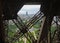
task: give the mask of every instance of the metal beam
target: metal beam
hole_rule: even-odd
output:
[[[3,5],[2,0],[0,0],[0,43],[5,43],[5,30],[3,24],[3,16],[2,13],[3,15],[2,8],[3,10]]]
[[[37,43],[47,43],[51,43],[51,33],[50,32],[51,24],[53,17],[54,16],[46,16],[44,19],[42,26],[40,30],[40,32],[39,37]],[[46,41],[47,42],[45,42],[45,41]]]

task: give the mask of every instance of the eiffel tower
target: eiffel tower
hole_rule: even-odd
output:
[[[58,21],[60,20],[60,17],[59,16],[60,16],[60,1],[59,0],[0,0],[0,41],[1,43],[13,43],[13,42],[16,42],[16,40],[19,40],[19,39],[21,36],[25,36],[27,38],[27,40],[29,40],[30,43],[53,43],[53,38],[55,40],[55,37],[56,37],[56,43],[60,43],[60,35],[59,34],[60,34],[60,30],[59,29],[60,29],[60,25],[59,26],[57,22],[55,22],[57,24],[57,31],[55,31],[55,33],[54,33],[55,35],[53,36],[54,38],[51,37],[51,23],[52,23],[53,19],[54,16],[58,16],[58,18],[57,19],[59,19]],[[41,8],[40,8],[41,10],[38,11],[26,24],[25,23],[24,24],[20,17],[17,15],[17,13],[19,11],[19,9],[21,9],[23,5],[25,5],[25,4],[38,4],[41,5]],[[6,35],[5,35],[5,29],[8,23],[5,23],[5,20],[7,22],[8,20],[12,20],[15,24],[18,27],[19,31],[16,32],[16,34],[14,34],[14,36],[12,38],[10,38],[11,40],[8,40],[7,42],[5,42],[6,39],[5,39],[6,38]],[[42,24],[41,24],[41,27],[39,33],[38,39],[35,39],[35,37],[33,36],[33,34],[28,30],[31,29],[32,26],[35,25],[37,22],[43,18]],[[29,39],[31,39],[31,41]],[[6,20],[7,20],[7,21]]]

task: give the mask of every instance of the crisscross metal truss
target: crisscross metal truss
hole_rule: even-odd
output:
[[[9,32],[8,28],[10,28],[8,26],[9,22],[8,21],[10,20],[5,20],[4,22],[5,26],[4,24],[5,28],[7,28],[6,31],[6,42],[11,43],[16,43],[14,42],[19,41],[19,39],[23,36],[31,43],[37,43],[37,40],[34,36],[34,35],[28,30],[32,28],[32,26],[34,26],[40,19],[41,24],[43,22],[41,22],[44,17],[45,17],[43,13],[40,11],[39,11],[26,23],[25,24],[19,16],[17,16],[17,19],[14,19],[12,20],[14,24],[15,24],[18,29],[16,32],[15,31],[13,37],[8,36],[8,30]],[[55,16],[52,22],[52,23],[51,27],[53,26],[53,28],[51,28],[52,29],[54,28],[55,29],[52,33],[52,31],[51,29],[51,32],[52,36],[51,34],[51,39],[52,41],[50,42],[55,43],[59,42],[60,43],[60,39],[59,41],[60,37],[60,34],[59,36],[60,33],[58,32],[60,32],[59,28],[60,29],[59,25],[60,27],[60,17],[59,16]],[[46,40],[45,38],[45,43],[47,43]],[[42,43],[44,42],[42,39]],[[38,32],[40,30],[39,28]],[[10,31],[13,33],[11,30]],[[38,35],[37,37],[39,38]],[[55,26],[56,27],[54,27],[54,26]],[[43,33],[42,32],[42,34],[43,34]],[[42,35],[42,37],[43,37],[43,36]],[[40,40],[41,40],[41,39],[40,38]]]
[[[15,41],[19,40],[20,37],[25,36],[29,42],[30,42],[34,43],[36,40],[32,33],[28,30],[32,28],[32,26],[33,26],[40,20],[44,17],[44,14],[40,11],[38,11],[29,21],[25,24],[19,16],[17,16],[17,19],[14,19],[12,20],[14,24],[18,27],[19,30],[15,33],[13,37],[11,37],[10,42],[11,43],[15,42]],[[30,38],[31,40],[32,41],[29,40]]]

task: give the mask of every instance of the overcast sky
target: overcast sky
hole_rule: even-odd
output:
[[[34,14],[38,12],[41,6],[42,5],[25,5],[20,9],[22,10],[19,10],[17,14],[19,15],[20,14],[26,14],[27,11],[29,15],[30,14]]]

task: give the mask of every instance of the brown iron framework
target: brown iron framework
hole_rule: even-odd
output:
[[[39,4],[41,4],[43,6],[41,7],[41,11],[44,13],[44,21],[43,21],[43,24],[42,24],[41,31],[40,31],[39,39],[37,41],[33,38],[33,39],[31,37],[33,37],[33,36],[30,36],[30,38],[32,39],[33,42],[32,43],[52,43],[52,38],[51,38],[51,24],[54,16],[58,16],[58,21],[60,21],[59,19],[60,19],[59,15],[60,16],[59,14],[60,14],[59,12],[60,12],[60,8],[59,8],[60,6],[58,6],[60,4],[59,2],[59,0],[58,1],[56,0],[55,1],[54,0],[52,1],[52,0],[49,1],[47,0],[45,2],[44,0],[30,0],[30,1],[26,0],[25,1],[23,0],[21,1],[21,0],[16,1],[16,0],[11,1],[10,0],[8,1],[8,0],[0,0],[0,41],[1,43],[5,43],[5,28],[4,28],[4,23],[3,22],[4,21],[4,17],[5,16],[3,12],[4,12],[4,10],[6,10],[6,9],[4,9],[3,5],[4,6],[5,2],[7,2],[8,3],[9,1],[8,10],[10,8],[10,12],[9,13],[11,13],[11,14],[16,14],[17,11],[18,11],[20,5],[20,9],[25,3],[27,3],[27,2],[39,2]],[[35,16],[32,18],[33,20],[30,20],[31,22],[28,23],[26,25],[23,23],[21,24],[20,22],[22,22],[21,20],[19,21],[17,19],[14,20],[18,21],[18,23],[20,23],[20,26],[22,26],[21,28],[23,28],[24,25],[24,30],[21,30],[19,26],[19,30],[21,31],[19,33],[21,32],[21,33],[23,33],[23,35],[26,33],[27,33],[28,36],[28,33],[27,33],[29,28],[31,28],[31,26],[30,25],[36,21],[35,18],[39,19],[39,18],[41,15]],[[60,41],[60,36],[59,35],[60,34],[60,31],[59,30],[60,27],[59,27],[60,25],[58,25],[58,23],[56,22],[58,30],[57,30],[57,38],[58,38],[57,42],[60,43],[59,41]],[[16,24],[16,22],[12,19],[14,23]],[[15,15],[12,15],[12,17]],[[5,12],[6,14],[8,13]],[[13,2],[15,2],[14,4]],[[11,6],[13,4],[13,6]],[[55,33],[56,33],[56,30]],[[6,1],[4,2],[4,1]],[[55,5],[56,4],[56,6]],[[55,9],[57,9],[55,10]],[[41,14],[39,13],[39,14]],[[21,19],[19,18],[19,19]],[[27,27],[27,26],[29,26]],[[24,31],[24,30],[26,30]],[[26,35],[25,35],[27,37]],[[24,1],[24,2],[23,2]],[[21,2],[21,3],[20,3]],[[18,7],[17,6],[18,6]],[[56,6],[57,6],[57,7]],[[4,9],[4,10],[3,10]],[[8,17],[7,18],[8,18]],[[16,17],[17,18],[17,17]],[[34,21],[33,20],[34,20]],[[27,29],[26,29],[27,28]],[[28,39],[28,38],[27,39]],[[8,43],[8,42],[7,43]]]

